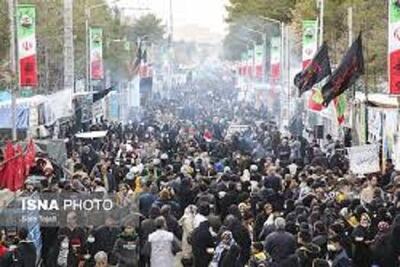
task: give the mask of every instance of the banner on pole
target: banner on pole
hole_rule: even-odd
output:
[[[93,27],[89,29],[90,43],[90,68],[91,80],[101,80],[104,78],[103,59],[103,32],[101,28]]]
[[[257,45],[255,48],[255,59],[256,77],[260,79],[261,79],[263,75],[263,58],[264,54],[263,52],[264,46],[262,45]]]
[[[350,164],[350,170],[355,174],[365,174],[372,173],[380,171],[379,160],[379,144],[373,144],[371,145],[366,145],[348,148]]]
[[[248,77],[252,77],[253,75],[253,49],[249,49],[247,53],[247,75]]]
[[[243,76],[245,76],[247,72],[247,52],[243,52],[241,55],[240,71],[240,75]]]
[[[18,48],[19,74],[19,85],[22,87],[33,87],[38,85],[37,70],[36,40],[35,33],[36,35],[36,14],[34,5],[23,4],[19,4],[16,9],[17,31]]]
[[[389,42],[388,46],[389,54],[388,58],[389,62],[388,66],[389,88],[389,94],[400,94],[400,2],[396,0],[389,0],[389,17],[388,42]]]
[[[281,41],[279,37],[275,37],[271,38],[271,76],[272,80],[278,80],[280,77],[280,69],[281,53],[280,48],[281,50]]]
[[[316,53],[318,49],[318,41],[317,37],[318,29],[318,25],[316,20],[304,20],[303,23],[303,41],[302,60],[302,64],[303,70],[313,58]]]

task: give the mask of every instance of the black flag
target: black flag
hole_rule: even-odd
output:
[[[331,74],[331,70],[329,57],[328,52],[328,46],[324,43],[314,57],[302,72],[298,73],[295,77],[294,82],[295,86],[299,89],[299,97],[305,92],[309,90],[316,84],[326,77]]]
[[[359,77],[364,73],[364,62],[362,46],[362,38],[360,34],[356,41],[352,45],[344,57],[341,63],[327,82],[322,89],[323,100],[324,98],[323,105],[328,106],[331,100],[340,95],[347,89],[354,84]]]

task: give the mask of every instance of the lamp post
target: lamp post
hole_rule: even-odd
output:
[[[285,23],[281,21],[271,18],[262,16],[258,16],[258,18],[259,18],[270,23],[272,23],[278,25],[280,32],[281,42],[280,40],[281,46],[280,52],[281,66],[280,64],[281,74],[280,72],[281,77],[284,77],[283,74],[284,53],[284,41]],[[282,78],[281,80],[283,80]]]
[[[86,46],[86,91],[91,91],[91,76],[90,71],[91,73],[90,60],[90,49],[89,30],[89,23],[91,15],[91,10],[105,6],[109,5],[106,3],[99,4],[91,6],[87,6],[87,0],[86,0],[85,15],[85,26]],[[118,2],[120,0],[115,0],[114,3]]]
[[[265,71],[267,58],[266,52],[267,48],[267,33],[265,32],[266,33],[244,26],[243,26],[245,29],[251,32],[261,35],[263,39],[263,61],[262,81],[265,82],[266,82],[266,69]],[[265,26],[264,24],[263,26]]]
[[[17,121],[16,115],[17,97],[19,86],[19,80],[18,75],[19,69],[18,64],[19,66],[18,59],[18,47],[17,32],[16,34],[17,28],[17,13],[16,15],[17,0],[9,0],[8,2],[10,25],[10,68],[12,75],[16,79],[10,79],[11,95],[11,126],[12,140],[15,141],[17,140]]]

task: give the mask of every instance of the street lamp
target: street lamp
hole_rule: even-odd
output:
[[[255,30],[246,26],[242,26],[242,28],[250,32],[252,32],[261,35],[264,40],[263,41],[264,46],[263,57],[263,68],[264,70],[262,76],[262,81],[265,82],[266,80],[266,75],[265,70],[267,58],[266,55],[267,43],[266,45],[267,39],[267,34],[257,30]],[[257,76],[256,75],[255,57],[256,51],[255,52],[256,43],[254,40],[253,61],[253,77]]]
[[[86,45],[86,83],[87,91],[91,91],[91,77],[90,70],[91,72],[90,63],[90,49],[89,30],[89,23],[91,15],[91,10],[94,9],[109,5],[107,3],[97,4],[98,5],[87,6],[87,2],[86,1],[85,14],[85,25]],[[118,2],[120,0],[114,0],[114,4]]]

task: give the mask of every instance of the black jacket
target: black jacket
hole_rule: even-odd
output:
[[[115,243],[114,249],[113,250],[113,254],[116,258],[118,263],[118,266],[123,267],[136,267],[138,266],[139,254],[139,239],[137,235],[127,235],[123,233],[118,237],[118,238]]]
[[[193,231],[192,236],[192,244],[195,267],[207,267],[212,259],[213,255],[207,252],[207,248],[215,248],[214,240],[209,230],[209,225],[208,221],[204,221]]]
[[[94,243],[94,252],[93,250],[94,256],[97,252],[102,251],[106,252],[109,257],[109,261],[113,263],[113,261],[110,256],[116,241],[120,232],[120,229],[113,227],[101,226],[103,227],[98,228],[94,233],[95,242]]]
[[[301,247],[296,251],[299,261],[301,267],[312,267],[314,259],[318,258],[320,253],[320,248],[315,244],[311,243]]]
[[[35,267],[36,265],[36,261],[37,257],[36,252],[36,248],[33,242],[29,241],[20,241],[17,247],[14,251],[8,252],[0,262],[0,266],[3,267]]]
[[[265,250],[269,253],[271,257],[274,262],[279,263],[287,258],[291,255],[295,253],[296,247],[296,241],[293,235],[287,232],[283,231],[276,231],[267,236],[265,240]]]

